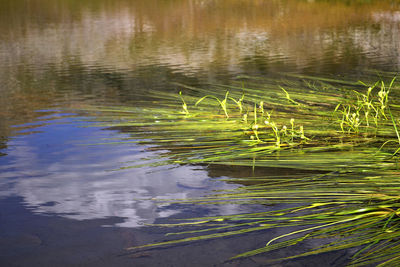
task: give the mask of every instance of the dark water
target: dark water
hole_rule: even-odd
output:
[[[144,224],[169,220],[173,218],[263,210],[267,207],[244,207],[236,205],[212,207],[193,207],[174,205],[157,205],[152,198],[183,198],[200,196],[217,189],[238,187],[218,180],[222,177],[233,177],[250,171],[246,169],[210,169],[203,166],[172,166],[111,171],[129,162],[140,163],[144,158],[157,152],[137,144],[103,145],[89,146],[95,140],[126,137],[129,133],[97,127],[87,127],[82,114],[66,111],[88,105],[143,105],[143,92],[154,89],[176,90],[175,82],[201,86],[210,83],[227,83],[240,74],[278,78],[280,74],[290,72],[331,77],[356,77],[381,71],[398,72],[400,63],[400,3],[393,1],[218,0],[171,0],[113,0],[58,1],[44,0],[0,0],[0,264],[6,266],[117,266],[121,265],[138,266],[265,266],[266,259],[273,256],[284,256],[285,252],[227,263],[222,261],[238,253],[260,247],[281,230],[220,240],[202,242],[160,250],[126,255],[124,247],[163,240],[163,230],[143,227]],[[285,263],[286,266],[344,265],[347,251]]]

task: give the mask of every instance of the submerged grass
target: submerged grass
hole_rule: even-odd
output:
[[[143,163],[150,166],[169,164],[207,164],[248,166],[254,169],[277,167],[299,170],[312,170],[320,173],[301,176],[252,176],[226,180],[250,185],[233,190],[214,193],[198,199],[174,200],[170,202],[210,205],[219,205],[236,203],[245,205],[258,204],[266,205],[287,203],[298,204],[289,209],[255,213],[192,219],[179,223],[159,226],[166,227],[192,226],[196,229],[170,235],[186,235],[184,237],[163,242],[134,247],[128,249],[140,249],[234,235],[279,227],[298,227],[294,230],[266,242],[264,247],[243,253],[233,258],[249,257],[262,253],[295,245],[314,238],[326,239],[325,244],[308,252],[287,257],[287,259],[344,249],[357,248],[357,252],[348,264],[352,266],[375,264],[391,266],[400,264],[400,185],[397,155],[400,149],[400,136],[397,128],[400,111],[397,101],[398,89],[394,78],[375,82],[358,82],[308,77],[295,76],[279,81],[249,77],[241,77],[241,82],[246,81],[246,88],[242,84],[224,85],[212,85],[214,93],[210,95],[210,90],[177,84],[180,93],[150,92],[154,99],[151,108],[94,107],[85,111],[95,111],[99,126],[123,130],[130,133],[133,140],[160,152],[158,157],[149,159],[151,163]],[[140,164],[123,168],[144,166]],[[176,110],[182,104],[182,111]]]

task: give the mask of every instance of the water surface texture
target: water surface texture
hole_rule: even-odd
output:
[[[177,199],[202,196],[214,190],[234,188],[240,185],[222,182],[219,178],[232,177],[252,170],[236,168],[211,169],[205,166],[191,166],[177,165],[116,170],[132,162],[139,163],[160,152],[136,143],[123,143],[116,145],[91,145],[102,140],[121,139],[130,135],[123,130],[91,126],[92,117],[75,110],[88,105],[146,107],[151,110],[152,98],[143,96],[150,90],[177,90],[175,82],[204,87],[209,83],[228,84],[239,75],[274,77],[287,73],[357,78],[367,72],[400,71],[400,3],[393,1],[217,0],[145,0],[67,0],[63,1],[41,0],[0,0],[0,264],[6,266],[211,266],[216,265],[249,266],[265,266],[263,257],[223,263],[226,259],[246,250],[257,248],[281,230],[220,240],[203,242],[137,254],[126,254],[124,248],[162,239],[163,230],[148,228],[143,225],[180,217],[226,214],[259,210],[267,207],[232,205],[209,207],[158,204],[153,199]],[[346,252],[324,255],[324,264],[339,266],[344,264]],[[317,266],[323,259],[317,257],[290,262],[287,266]]]

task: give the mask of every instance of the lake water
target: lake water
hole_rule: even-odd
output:
[[[400,3],[392,1],[218,0],[146,0],[86,0],[82,1],[20,0],[1,0],[0,8],[0,265],[5,266],[212,266],[265,266],[268,255],[231,262],[223,261],[245,250],[257,248],[282,231],[277,230],[231,238],[197,243],[146,252],[127,254],[123,248],[162,240],[166,230],[144,226],[152,223],[169,221],[173,219],[264,210],[271,207],[230,205],[211,207],[158,204],[153,198],[178,199],[202,196],[215,190],[234,188],[240,185],[224,182],[219,179],[252,172],[245,168],[190,166],[169,166],[114,170],[131,162],[140,164],[144,159],[161,152],[136,143],[123,143],[116,145],[90,145],[104,140],[129,138],[129,133],[121,130],[91,126],[86,114],[73,111],[89,105],[114,106],[118,105],[151,107],[152,99],[145,93],[152,90],[176,90],[175,82],[193,86],[205,87],[211,83],[228,84],[239,75],[277,77],[286,72],[337,78],[348,77],[353,79],[381,71],[399,72],[400,63]],[[321,265],[342,266],[347,258],[347,251],[289,262],[284,266],[316,266]],[[285,252],[277,252],[274,256],[285,256]]]

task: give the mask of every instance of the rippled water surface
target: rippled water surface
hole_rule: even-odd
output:
[[[156,203],[153,198],[163,199],[197,197],[218,189],[234,188],[240,185],[224,183],[220,178],[252,172],[245,168],[222,168],[202,166],[170,166],[115,170],[134,162],[139,163],[160,152],[138,143],[121,143],[117,145],[91,145],[102,140],[121,139],[130,135],[122,130],[90,125],[94,118],[75,110],[90,105],[112,106],[119,105],[152,107],[152,97],[142,97],[150,90],[176,90],[175,82],[204,87],[211,83],[228,84],[239,75],[278,77],[283,73],[295,73],[333,77],[349,77],[356,79],[366,73],[385,71],[398,72],[400,63],[400,2],[394,1],[217,0],[171,0],[113,0],[56,1],[46,0],[1,0],[0,6],[0,263],[5,266],[58,266],[62,265],[107,266],[211,266],[217,264],[252,266],[265,265],[264,259],[247,259],[233,263],[223,263],[223,260],[243,251],[257,247],[279,231],[220,240],[131,255],[125,253],[123,248],[162,239],[163,231],[142,226],[179,217],[226,214],[265,209],[257,206],[245,207],[234,205],[211,207],[168,205]],[[342,266],[345,255],[341,253],[325,256],[330,265]],[[304,266],[321,263],[321,258],[292,262],[287,266]]]

